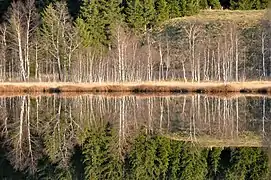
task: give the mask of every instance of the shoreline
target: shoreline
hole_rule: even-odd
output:
[[[6,82],[0,83],[0,92],[3,93],[130,93],[134,94],[149,93],[155,93],[184,94],[188,93],[209,94],[226,94],[230,93],[251,94],[265,94],[271,95],[271,81],[259,81],[237,82],[230,82],[226,83],[216,82],[204,82],[198,83],[174,81],[164,81],[160,82],[138,82],[116,83],[74,83],[52,82]]]

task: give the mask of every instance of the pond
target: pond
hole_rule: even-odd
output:
[[[210,179],[270,179],[270,154],[271,136],[270,132],[271,124],[271,99],[266,96],[238,96],[232,95],[222,96],[216,96],[197,94],[155,95],[151,94],[131,95],[126,96],[115,94],[53,94],[43,95],[4,96],[0,98],[0,136],[1,140],[0,167],[0,179],[117,179],[194,179],[199,180]]]

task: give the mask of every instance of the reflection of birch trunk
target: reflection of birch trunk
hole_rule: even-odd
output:
[[[239,101],[237,97],[236,102],[236,132],[238,138],[239,130]]]
[[[233,114],[231,117],[231,115],[233,108],[233,101],[231,98],[229,101],[229,105],[227,109],[228,109],[228,119],[231,120],[232,128],[231,133],[232,138],[234,134],[234,119]]]
[[[36,98],[36,126],[38,132],[39,129],[39,106],[40,96]]]
[[[167,113],[167,127],[169,131],[170,125],[170,115],[169,102],[169,97],[166,97]]]
[[[138,104],[137,98],[135,97],[133,97],[133,101],[132,102],[134,106],[133,111],[133,120],[135,125],[135,129],[139,128],[138,127],[138,122],[137,124],[138,117],[137,119],[137,114],[136,110],[139,109]]]
[[[223,132],[225,130],[226,122],[226,109],[227,101],[224,97],[223,102]]]
[[[163,116],[164,111],[163,98],[160,98],[160,126],[159,124],[160,130],[162,130]]]
[[[189,121],[190,119],[189,124],[189,135],[191,142],[193,139],[193,131],[192,133],[193,129],[192,131],[193,126],[194,122],[193,124],[194,120],[194,104],[195,106],[194,101],[194,96],[191,97],[191,103],[190,114],[189,118],[190,116]]]
[[[153,132],[152,122],[153,118],[153,99],[152,98],[148,98],[148,128],[150,132]]]
[[[20,121],[19,134],[19,138],[18,140],[16,149],[20,152],[16,153],[16,157],[18,155],[20,156],[15,158],[17,159],[19,158],[19,160],[17,161],[21,162],[22,158],[22,152],[23,154],[22,146],[23,130],[24,115],[25,107],[24,109],[25,105],[26,98],[24,95],[22,98],[22,103],[20,109]]]
[[[183,115],[185,111],[186,101],[186,96],[185,96],[183,102],[183,106],[182,113]]]
[[[30,114],[30,107],[31,105],[30,98],[28,95],[27,100],[27,105],[26,103],[27,107],[27,124],[28,140],[28,149],[29,153],[28,151],[31,161],[31,167],[34,167],[34,159],[32,149],[31,133],[31,129]]]
[[[201,100],[200,102],[201,98],[201,96],[199,95],[197,95],[197,119],[200,120],[201,120],[201,113],[200,115],[201,107],[201,102],[200,104]]]
[[[208,97],[204,97],[203,99],[204,109],[204,123],[208,122],[207,121],[207,109],[206,98]]]
[[[126,101],[126,99],[124,95],[122,98],[122,114],[121,112],[122,116],[122,138],[124,142],[125,138],[125,124],[126,122],[125,118],[125,114],[126,112],[125,107],[127,107],[125,103]]]
[[[122,132],[122,122],[123,124],[122,119],[123,121],[122,117],[124,117],[122,115],[123,111],[122,106],[123,108],[122,103],[122,99],[120,99],[119,102],[119,149],[121,146]]]
[[[266,97],[263,97],[262,113],[262,127],[263,137],[265,133],[265,126],[266,112]]]

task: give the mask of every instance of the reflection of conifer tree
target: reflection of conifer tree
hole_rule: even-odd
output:
[[[232,180],[235,179],[245,180],[250,179],[268,179],[268,173],[267,156],[263,153],[261,149],[257,148],[238,148],[232,150],[231,155],[230,162],[230,166],[226,172],[226,179]]]
[[[69,162],[68,161],[68,166],[64,167],[60,166],[62,164],[52,162],[50,157],[46,156],[39,160],[38,167],[38,171],[31,177],[34,179],[56,179],[61,180],[59,179],[68,180],[80,180],[84,179],[84,168],[82,151],[81,147],[75,145],[73,153],[74,151],[74,153]]]
[[[207,155],[207,151],[200,148],[195,147],[193,144],[185,144],[185,145],[181,152],[180,159],[180,179],[193,180],[197,179],[198,180],[205,179],[205,177],[207,173],[207,160],[206,162]]]
[[[224,149],[220,148],[213,148],[209,150],[208,159],[207,158],[208,164],[208,178],[213,179],[213,178],[217,176],[216,175],[218,172],[218,167],[219,167],[221,151]]]
[[[183,142],[176,141],[172,141],[171,144],[171,148],[172,150],[170,154],[169,161],[168,175],[169,179],[174,179],[172,180],[178,179],[180,172],[180,153],[183,147]]]
[[[129,154],[129,173],[131,177],[129,178],[134,179],[151,179],[154,177],[159,177],[163,180],[166,176],[166,173],[168,168],[169,158],[170,146],[169,139],[161,137],[151,137],[144,135],[140,135],[135,141],[135,143],[133,144],[131,152]]]
[[[0,143],[0,179],[4,179],[8,177],[8,179],[24,179],[26,178],[24,174],[15,170],[8,160],[7,160],[5,156],[7,155],[7,149],[3,149],[2,147],[3,145],[4,144]],[[1,139],[0,138],[0,142],[2,142],[5,140]]]
[[[112,129],[111,125],[109,124],[97,126],[96,128],[92,128],[86,132],[86,138],[83,144],[83,150],[85,169],[85,175],[87,179],[123,179],[123,171],[122,162],[119,155],[116,147],[117,141],[115,133]]]

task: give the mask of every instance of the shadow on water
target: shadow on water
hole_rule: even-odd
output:
[[[1,164],[0,179],[115,179],[175,179],[179,177],[183,179],[269,179],[270,139],[271,100],[266,97],[245,97],[229,98],[191,94],[180,96],[118,96],[84,95],[65,97],[60,95],[42,96],[23,96],[0,98],[1,154],[0,160]]]

